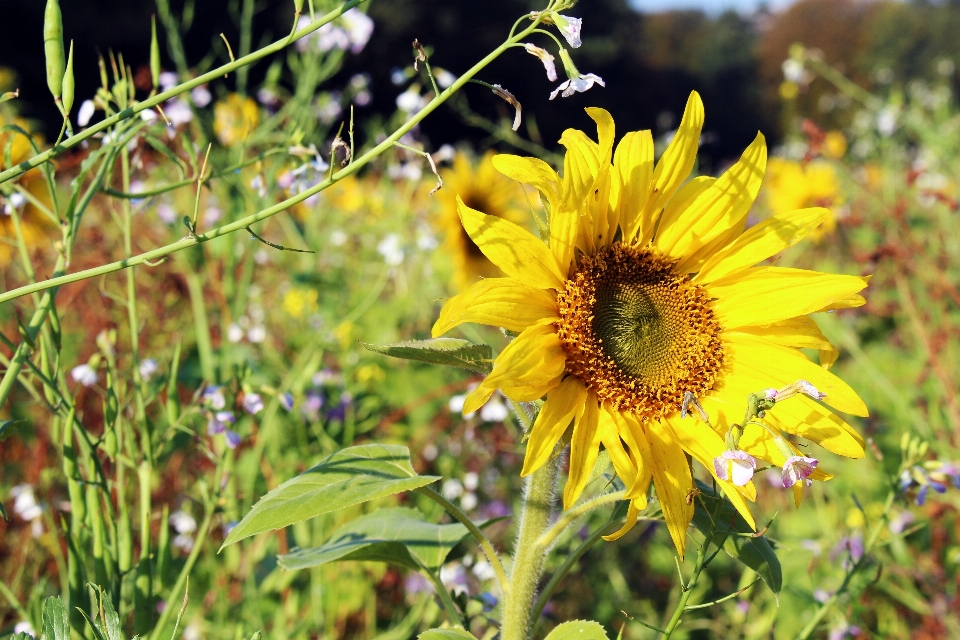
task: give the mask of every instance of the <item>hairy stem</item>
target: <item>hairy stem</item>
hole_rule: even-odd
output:
[[[537,543],[548,527],[553,506],[556,500],[559,457],[555,457],[535,472],[528,478],[521,513],[514,563],[510,579],[510,588],[504,599],[501,633],[502,640],[526,640],[530,627],[533,602],[547,549]]]

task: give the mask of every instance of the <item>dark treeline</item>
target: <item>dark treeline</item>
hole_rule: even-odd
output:
[[[780,66],[792,41],[820,48],[829,59],[860,82],[871,83],[878,68],[889,68],[896,79],[930,75],[937,59],[960,57],[960,1],[903,3],[894,1],[802,0],[783,13],[746,16],[731,12],[712,17],[696,10],[643,15],[623,0],[583,0],[570,13],[584,18],[584,43],[573,56],[581,71],[599,74],[608,85],[570,98],[548,101],[551,87],[538,61],[520,50],[505,55],[482,74],[482,79],[513,91],[524,106],[524,114],[534,117],[542,140],[551,147],[566,126],[590,129],[583,106],[602,106],[612,111],[620,131],[651,127],[657,134],[674,127],[690,90],[700,90],[708,109],[703,154],[711,165],[734,158],[760,129],[774,143],[781,137],[777,88],[782,78]],[[374,101],[358,115],[393,112],[395,96],[403,90],[390,82],[391,71],[412,61],[410,42],[416,37],[432,51],[432,64],[460,73],[498,44],[516,17],[538,6],[526,0],[473,3],[444,0],[375,0],[368,9],[376,24],[373,40],[361,54],[348,57],[342,74],[329,85],[334,90],[351,74],[364,70],[372,76]],[[155,9],[151,0],[62,0],[66,38],[75,40],[78,101],[90,96],[98,84],[97,52],[121,51],[134,71],[145,64],[148,53],[150,16]],[[49,136],[59,128],[59,118],[45,87],[41,32],[43,0],[0,0],[0,15],[4,16],[4,37],[0,39],[0,65],[16,70],[21,94],[20,109],[25,116],[41,121]],[[228,59],[218,35],[223,32],[236,48],[241,0],[203,0],[198,2],[185,41],[189,63],[205,68]],[[466,125],[452,109],[443,109],[425,122],[422,130],[434,144],[466,139],[481,143],[488,134]],[[254,47],[287,32],[292,16],[292,2],[260,3],[253,36]],[[493,118],[506,107],[480,86],[470,86],[465,94],[474,110]],[[819,94],[829,89],[815,84],[801,97],[814,113]],[[256,87],[267,67],[263,62],[251,71],[251,87]],[[824,124],[831,125],[838,115],[823,113]],[[182,11],[183,0],[173,1],[174,12]],[[227,78],[220,89],[232,89],[233,78]]]

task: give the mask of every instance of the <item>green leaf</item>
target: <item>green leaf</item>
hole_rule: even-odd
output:
[[[709,486],[697,480],[696,485],[701,493],[695,501],[693,525],[706,536],[712,535],[710,542],[723,548],[726,553],[755,571],[775,594],[779,594],[782,587],[782,573],[780,564],[772,545],[764,536],[757,536],[729,500],[720,496]]]
[[[395,445],[369,444],[344,449],[329,456],[315,466],[278,487],[261,498],[228,536],[221,548],[253,535],[275,529],[279,529],[294,523],[382,497],[418,488],[439,480],[439,476],[418,476],[412,468],[409,451],[406,447]]]
[[[434,571],[439,569],[452,549],[470,532],[460,523],[440,525],[427,522],[419,511],[409,508],[386,508],[363,516],[341,527],[320,547],[298,550],[279,557],[279,564],[287,569],[301,569],[340,560],[363,560],[389,562],[419,570],[420,565]]]
[[[49,597],[45,599],[42,616],[42,629],[41,640],[70,640],[70,629],[67,611],[63,603],[59,597]]]
[[[123,640],[121,630],[119,617],[113,605],[111,598],[102,589],[100,593],[101,603],[106,624],[104,630],[108,640]]]
[[[375,345],[361,342],[362,346],[371,351],[402,359],[466,368],[488,374],[492,369],[492,350],[489,345],[472,343],[466,340],[447,338],[433,338],[435,339],[406,341],[390,345]]]
[[[26,632],[20,632],[10,636],[9,640],[34,640],[33,636]]]
[[[418,640],[476,640],[475,636],[465,630],[448,628],[450,629],[433,629],[425,631],[418,636]]]
[[[554,628],[546,637],[545,640],[609,640],[605,630],[599,623],[592,621],[585,621],[577,620],[563,623]]]
[[[0,441],[6,438],[9,434],[6,433],[7,429],[18,423],[23,422],[18,420],[0,420]]]

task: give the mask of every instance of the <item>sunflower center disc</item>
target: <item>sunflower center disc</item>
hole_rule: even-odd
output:
[[[558,296],[559,315],[558,332],[567,355],[567,371],[578,377],[604,401],[610,402],[616,409],[634,412],[640,417],[655,419],[679,409],[686,390],[700,397],[713,388],[723,364],[721,328],[715,319],[705,291],[687,276],[673,272],[674,261],[652,251],[617,243],[595,256],[584,258]]]

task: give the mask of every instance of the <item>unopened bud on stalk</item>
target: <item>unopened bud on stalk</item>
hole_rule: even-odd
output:
[[[45,8],[43,33],[46,64],[47,81],[48,87],[55,100],[59,101],[62,93],[62,85],[65,69],[65,51],[63,39],[62,14],[57,0],[48,0]]]
[[[159,86],[159,79],[161,71],[159,45],[158,43],[155,14],[152,18],[152,26],[150,52],[150,67],[152,79],[152,86],[155,91]]]
[[[62,81],[62,102],[64,115],[68,116],[72,108],[74,102],[75,86],[73,67],[74,51],[72,39],[66,66]]]
[[[294,0],[294,2],[295,10],[298,15],[302,13],[303,1],[304,0]]]

